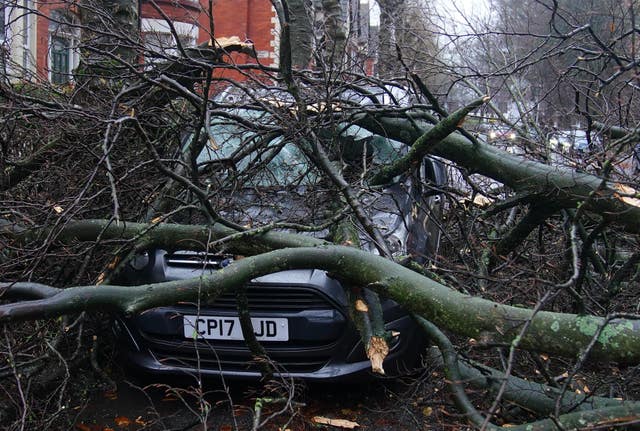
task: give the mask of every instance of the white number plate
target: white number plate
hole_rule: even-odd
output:
[[[184,315],[184,336],[187,338],[199,338],[219,340],[244,340],[240,324],[238,317],[224,316],[204,316]],[[262,318],[258,317],[251,320],[256,338],[261,341],[289,341],[288,324],[287,318]]]

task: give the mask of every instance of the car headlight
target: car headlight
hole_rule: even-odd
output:
[[[148,252],[145,251],[145,252],[137,254],[131,259],[129,263],[132,268],[139,271],[143,269],[148,265],[150,260]]]
[[[391,252],[392,256],[397,257],[401,255],[406,255],[406,245],[402,239],[395,233],[390,235],[386,238],[389,250]]]

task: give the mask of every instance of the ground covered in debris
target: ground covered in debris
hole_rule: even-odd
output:
[[[390,430],[407,429],[442,429],[442,424],[456,422],[455,411],[443,402],[441,380],[435,370],[426,370],[422,373],[398,379],[374,378],[368,381],[348,384],[313,384],[278,382],[265,386],[253,383],[227,382],[227,387],[210,381],[201,389],[185,386],[183,381],[145,382],[126,380],[132,376],[122,375],[117,382],[117,390],[94,390],[84,404],[75,407],[77,414],[74,420],[74,429],[82,431],[135,430],[218,430],[222,431],[262,429],[267,430],[311,430],[334,429]]]

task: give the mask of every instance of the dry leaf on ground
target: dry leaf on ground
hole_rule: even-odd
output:
[[[341,428],[348,429],[353,429],[360,426],[358,423],[351,421],[343,419],[332,419],[320,416],[316,416],[312,418],[312,422],[317,424],[328,425]]]

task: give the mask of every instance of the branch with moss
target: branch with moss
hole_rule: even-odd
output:
[[[481,174],[496,180],[521,193],[533,193],[562,208],[575,208],[583,202],[583,210],[608,219],[632,233],[640,233],[640,207],[637,202],[637,191],[614,182],[583,172],[578,172],[568,167],[552,166],[536,161],[526,159],[482,142],[473,142],[458,133],[452,133],[432,147],[431,154],[450,160],[466,168],[472,172]],[[417,139],[435,126],[424,121],[380,115],[361,114],[355,117],[356,123],[372,132],[412,145]]]
[[[64,289],[44,299],[0,305],[0,322],[54,317],[84,310],[107,310],[131,315],[153,307],[170,305],[182,301],[192,301],[198,296],[203,303],[210,303],[220,294],[260,276],[290,269],[316,269],[325,270],[349,285],[367,286],[380,295],[392,299],[400,304],[408,311],[428,319],[443,329],[484,342],[500,345],[509,345],[518,337],[518,347],[525,350],[551,353],[562,356],[578,357],[586,346],[590,345],[597,331],[601,331],[590,352],[590,359],[596,361],[617,361],[621,363],[640,363],[640,323],[634,318],[616,318],[608,321],[601,317],[544,311],[534,312],[530,309],[514,307],[457,292],[391,261],[363,251],[341,246],[320,246],[282,249],[243,259],[213,274],[194,279],[136,286],[82,286]],[[30,283],[1,283],[1,289],[26,288]],[[519,334],[526,323],[529,329],[523,334]]]
[[[189,225],[165,223],[138,223],[124,222],[116,223],[110,220],[94,219],[68,222],[52,236],[61,244],[67,243],[93,241],[100,236],[102,241],[144,241],[149,248],[156,247],[169,249],[200,250],[206,249],[207,242],[228,239],[224,241],[224,248],[238,254],[251,255],[286,247],[304,247],[328,244],[324,241],[307,236],[275,231],[256,231],[251,235],[252,241],[245,235],[237,236],[238,231],[217,223],[209,225]],[[11,223],[5,220],[0,220],[0,237],[6,240],[8,244],[16,245],[40,240],[52,234],[52,227],[25,227]]]
[[[485,417],[480,414],[466,394],[462,382],[470,378],[478,379],[477,372],[472,371],[468,366],[463,368],[458,358],[457,352],[448,338],[435,324],[417,316],[417,321],[432,341],[438,348],[442,357],[441,361],[447,381],[447,385],[457,407],[475,427],[481,429],[498,430],[547,431],[559,429],[582,429],[622,425],[640,420],[640,402],[624,402],[599,398],[592,405],[598,407],[594,409],[583,408],[554,417],[552,408],[558,403],[563,407],[563,411],[570,411],[572,401],[577,401],[580,397],[572,395],[568,397],[569,404],[565,403],[564,394],[557,389],[532,396],[522,390],[545,388],[541,385],[532,384],[509,376],[506,384],[510,387],[509,395],[524,404],[524,408],[532,408],[552,417],[517,426],[501,427],[488,422]],[[558,396],[559,400],[545,399],[552,394]]]

